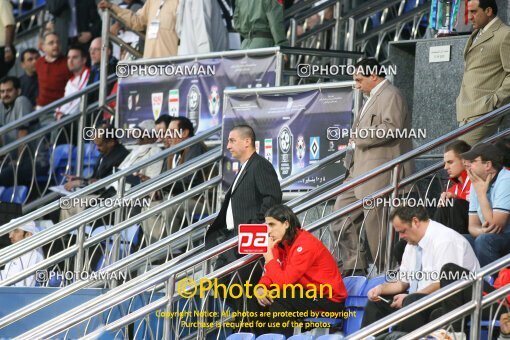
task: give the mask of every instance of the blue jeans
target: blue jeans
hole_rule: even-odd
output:
[[[482,234],[475,238],[468,234],[464,235],[471,245],[480,263],[480,266],[483,267],[506,255],[506,254],[510,253],[510,233],[504,233],[502,234]]]

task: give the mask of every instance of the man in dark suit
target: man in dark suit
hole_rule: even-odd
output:
[[[282,194],[277,175],[271,163],[255,152],[255,134],[252,128],[246,125],[240,125],[233,128],[229,134],[227,148],[235,159],[239,160],[241,167],[232,185],[227,192],[218,216],[208,229],[206,235],[206,249],[213,247],[237,235],[239,224],[256,223],[265,223],[264,213],[271,207],[282,202]],[[242,257],[235,248],[220,255],[216,263],[216,269],[221,267]],[[259,275],[250,273],[252,268],[250,266],[239,271],[239,275],[242,282],[248,281],[250,276],[258,279]]]

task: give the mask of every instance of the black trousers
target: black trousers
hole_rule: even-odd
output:
[[[389,315],[398,310],[398,309],[392,307],[387,303],[381,300],[376,302],[369,300],[365,308],[363,319],[361,327],[365,327]],[[436,307],[431,307],[415,315],[411,318],[404,320],[394,327],[393,331],[406,332],[411,332],[429,322],[431,314]],[[411,294],[404,298],[402,306],[403,308],[428,295],[424,294],[415,293]],[[392,301],[394,296],[382,296],[391,301]]]
[[[316,311],[339,312],[344,310],[344,303],[337,303],[325,298],[318,298],[316,299],[296,296],[292,299],[292,291],[286,291],[286,297],[275,298],[272,304],[266,307],[261,306],[255,297],[248,299],[248,311],[257,313],[258,316],[254,318],[249,318],[249,321],[253,321],[254,327],[248,331],[258,335],[266,333],[275,333],[282,334],[288,337],[293,335],[294,326],[292,324],[293,321],[302,322],[302,318],[297,317],[281,316],[260,317],[261,312],[268,312],[272,315],[283,315],[281,314],[271,314],[282,312],[308,312],[309,316],[311,311]],[[257,320],[263,327],[256,327]],[[300,291],[296,288],[296,292]]]
[[[453,206],[440,207],[436,209],[433,219],[434,220],[444,225],[445,225],[461,234],[469,234],[468,227],[468,218],[469,202],[465,200],[459,199],[453,199]]]

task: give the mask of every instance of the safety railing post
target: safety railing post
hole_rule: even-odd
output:
[[[117,194],[117,202],[121,203],[118,205],[116,204],[117,209],[115,212],[114,225],[118,225],[122,222],[124,215],[124,208],[123,199],[125,191],[125,187],[126,177],[120,177],[118,181]],[[112,250],[111,259],[110,263],[114,263],[118,261],[119,257],[119,254],[121,250],[122,237],[122,233],[113,236],[113,243]],[[111,288],[118,286],[116,280],[111,280]],[[127,247],[129,245],[127,241],[125,241]]]
[[[385,255],[384,268],[385,272],[389,271],[392,267],[391,265],[394,234],[391,222],[389,219],[390,213],[389,215],[390,206],[384,207],[383,220],[384,221],[383,228],[387,228],[386,241]],[[399,183],[399,177],[401,165],[397,164],[393,169],[392,176],[392,184],[393,190],[391,196],[391,202],[395,202],[398,197]]]
[[[102,29],[101,36],[102,40],[100,66],[100,75],[99,98],[99,106],[100,110],[105,105],[106,101],[107,81],[109,60],[108,55],[109,37],[110,15],[109,10],[104,10],[102,14]]]
[[[170,277],[166,283],[166,294],[168,298],[168,303],[166,308],[165,309],[166,312],[170,312],[172,310],[173,296],[175,292],[176,275],[174,275]],[[174,318],[165,317],[164,319],[163,330],[163,335],[162,339],[171,339],[172,326],[171,323],[173,319]]]
[[[87,107],[87,95],[83,94],[81,98],[80,107],[81,116],[78,122],[77,139],[77,143],[76,176],[80,177],[82,176],[84,160],[83,157],[84,153],[83,142],[83,130],[85,126]]]
[[[473,288],[472,294],[473,298],[471,299],[477,304],[473,311],[471,315],[471,322],[470,339],[481,339],[481,328],[482,306],[483,280],[483,277],[478,277],[474,283]]]

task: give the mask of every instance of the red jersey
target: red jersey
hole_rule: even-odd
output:
[[[462,182],[461,182],[457,179],[451,179],[454,184],[448,188],[448,192],[452,193],[457,197],[455,198],[462,199],[468,201],[469,199],[470,192],[471,186],[471,182],[469,178],[466,170],[464,170],[461,174],[460,178],[462,178]]]
[[[284,284],[299,284],[306,290],[309,285],[315,285],[318,296],[321,291],[320,285],[330,284],[332,288],[332,298],[329,298],[330,294],[328,287],[322,287],[324,297],[335,302],[343,302],[347,297],[347,292],[337,265],[336,261],[322,242],[307,231],[298,229],[294,242],[289,246],[285,241],[282,247],[276,245],[273,249],[273,253],[274,259],[265,264],[265,272],[259,282],[269,288],[271,284],[276,284],[282,288]]]
[[[40,106],[44,106],[64,97],[65,89],[67,82],[73,75],[69,70],[67,66],[67,58],[63,56],[60,57],[50,64],[43,56],[38,59],[35,66],[38,79],[38,95],[36,99],[36,104]]]

